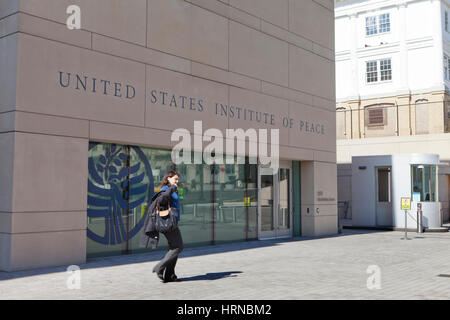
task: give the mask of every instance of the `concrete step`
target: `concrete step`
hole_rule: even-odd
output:
[[[345,226],[340,226],[344,229],[363,229],[368,230],[389,231],[402,231],[406,230],[404,228],[388,227],[381,227],[361,226],[353,226],[343,225]],[[425,227],[424,232],[449,232],[450,228],[450,227],[442,226],[444,227],[434,228],[426,228]],[[409,228],[408,227],[407,232],[415,232],[418,230],[415,228]]]
[[[449,232],[449,228],[444,226],[445,227],[433,228],[429,228],[425,229],[425,232]]]

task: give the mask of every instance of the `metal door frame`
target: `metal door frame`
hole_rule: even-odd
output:
[[[390,200],[389,202],[391,205],[391,226],[393,226],[394,221],[393,212],[392,189],[392,166],[376,166],[375,169],[375,226],[378,227],[384,227],[387,225],[383,225],[379,224],[378,219],[378,210],[379,188],[378,173],[379,169],[389,169],[390,171],[389,192],[389,196]]]
[[[262,224],[261,223],[262,216],[261,211],[261,165],[258,165],[258,240],[265,240],[279,238],[285,238],[292,237],[293,233],[293,179],[292,181],[293,170],[292,161],[284,161],[280,160],[279,168],[289,169],[289,187],[288,185],[289,193],[289,229],[285,231],[280,232],[278,228],[278,217],[280,201],[279,196],[280,189],[279,180],[279,171],[273,177],[273,191],[272,195],[273,201],[273,215],[274,231],[261,231]]]

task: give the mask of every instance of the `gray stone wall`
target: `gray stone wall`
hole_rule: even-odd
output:
[[[170,135],[173,129],[181,127],[192,130],[193,120],[203,120],[203,128],[280,128],[280,154],[282,158],[324,163],[335,167],[336,157],[335,135],[334,40],[333,2],[329,0],[228,0],[95,0],[7,0],[0,3],[0,141],[1,150],[0,215],[0,270],[15,270],[84,262],[86,253],[86,213],[88,141],[98,141],[171,148]],[[273,114],[277,122],[273,126],[216,115],[215,103],[239,106]],[[68,5],[77,4],[81,9],[81,30],[69,30],[66,25]],[[323,134],[299,128],[300,122],[325,126]],[[167,99],[176,98],[176,108],[153,97],[152,92],[167,93]],[[283,128],[283,118],[295,120],[293,128]],[[203,110],[191,106],[189,97],[203,103]],[[179,105],[183,95],[189,102],[184,108]]]

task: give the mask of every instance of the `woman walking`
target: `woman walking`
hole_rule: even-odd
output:
[[[163,259],[153,268],[153,272],[156,272],[157,276],[164,282],[170,282],[179,281],[175,273],[175,268],[179,253],[184,249],[183,242],[179,228],[177,227],[172,232],[163,233],[167,240],[169,249]],[[156,200],[158,203],[158,208],[161,204],[165,208],[170,202],[170,208],[177,208],[177,220],[180,221],[180,202],[177,192],[179,177],[178,173],[174,171],[168,171],[162,180],[160,190],[163,191]]]

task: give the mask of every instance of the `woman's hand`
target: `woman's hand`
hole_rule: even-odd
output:
[[[173,184],[170,186],[170,190],[171,188],[173,192],[177,191],[177,184]]]

